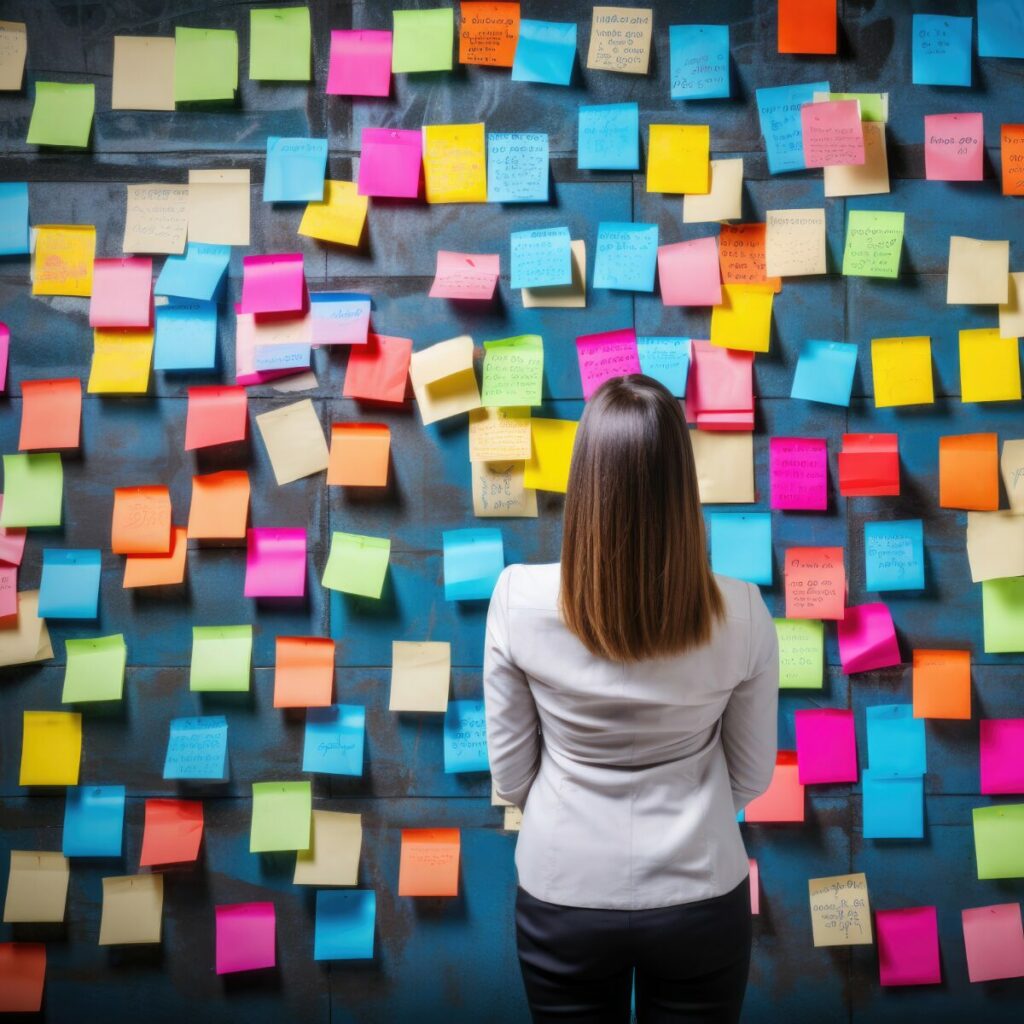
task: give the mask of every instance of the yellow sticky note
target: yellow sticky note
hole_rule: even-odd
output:
[[[760,285],[722,284],[722,303],[712,308],[710,340],[716,346],[759,352],[769,351],[772,307],[774,294],[770,286]]]
[[[89,296],[92,292],[92,281],[96,239],[95,227],[90,225],[45,225],[37,228],[32,275],[32,295]]]
[[[809,894],[814,946],[859,945],[872,943],[871,913],[865,873],[853,873],[845,875],[809,879]]]
[[[94,352],[87,389],[88,393],[111,394],[145,394],[148,390],[150,370],[154,345],[154,334],[152,329],[129,330],[109,330],[96,328],[94,332]]]
[[[1021,399],[1022,395],[1018,338],[1001,338],[999,328],[960,330],[959,341],[961,396],[963,402],[1009,401]]]
[[[78,784],[82,739],[81,713],[67,712],[25,711],[23,715],[23,738],[19,785],[65,786]]]
[[[572,452],[578,425],[577,421],[540,418],[535,418],[531,420],[532,442],[532,456],[525,464],[524,487],[564,493],[567,488]]]
[[[487,202],[487,190],[485,147],[485,128],[483,123],[476,124],[428,125],[424,128],[424,153],[423,157],[427,202],[432,203]]]
[[[647,192],[708,194],[710,187],[710,127],[706,125],[650,124],[649,129],[648,162],[646,188]]]
[[[300,235],[351,246],[359,245],[367,215],[368,197],[357,194],[357,185],[353,182],[326,179],[324,200],[307,203],[298,231]]]
[[[930,338],[925,336],[888,338],[872,339],[871,346],[872,374],[877,408],[907,405],[929,404],[934,401]]]

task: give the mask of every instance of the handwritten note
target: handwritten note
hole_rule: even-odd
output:
[[[464,64],[512,68],[519,33],[520,15],[520,3],[500,0],[469,0],[460,4],[459,63]]]
[[[227,777],[227,755],[228,723],[223,714],[190,718],[179,718],[171,720],[163,773],[164,779],[203,780],[221,780]]]
[[[809,168],[843,165],[859,165],[865,162],[864,142],[859,101],[854,100],[841,100],[829,102],[804,104],[801,109],[801,125],[805,165]]]
[[[363,772],[365,725],[366,709],[361,705],[334,704],[324,707],[311,707],[307,710],[302,771],[347,776],[361,776]]]
[[[435,829],[402,829],[398,891],[398,896],[458,896],[460,844],[460,831],[456,828],[439,828]]]
[[[849,214],[842,271],[844,275],[888,278],[893,279],[898,278],[904,231],[904,212],[852,210]]]
[[[181,254],[185,247],[188,221],[188,199],[189,191],[187,186],[151,184],[147,185],[127,185],[126,211],[123,250],[129,253],[148,253]]]
[[[827,480],[827,439],[784,437],[775,436],[770,439],[770,461],[771,507],[777,509],[827,511],[828,503]]]
[[[824,171],[824,194],[826,198],[890,193],[890,187],[884,122],[864,120],[862,124],[864,147],[864,160],[863,164],[825,166]],[[862,101],[862,117],[864,112]]]
[[[748,223],[732,225],[722,224],[719,235],[719,256],[723,283],[728,284],[768,284],[775,293],[781,291],[781,281],[779,277],[768,278],[766,274],[766,258],[765,253],[766,223]]]
[[[790,210],[768,210],[766,218],[766,235],[765,239],[766,273],[771,276],[798,276],[823,274],[827,272],[826,256],[825,209],[794,209]]]
[[[593,287],[646,292],[654,290],[655,267],[658,260],[658,224],[607,222],[603,221],[599,223],[593,275]]]
[[[872,376],[875,394],[875,406],[881,408],[908,405],[931,404],[934,400],[931,354],[931,339],[926,337],[872,338],[871,347]]]
[[[983,115],[978,113],[926,115],[924,119],[925,164],[926,179],[950,181],[980,181],[983,177],[984,145]]]
[[[578,117],[577,161],[580,169],[604,169],[637,170],[639,166],[639,108],[636,102],[598,105],[579,105]]]
[[[531,288],[569,285],[572,281],[572,265],[569,229],[564,227],[511,232],[511,288]]]
[[[499,274],[499,256],[495,254],[468,254],[438,250],[435,275],[428,297],[478,301],[486,301],[493,298]]]
[[[915,13],[912,17],[912,80],[915,85],[950,86],[971,86],[972,38],[973,19],[969,17],[955,17]]]
[[[489,768],[484,702],[476,700],[451,700],[445,712],[444,729],[444,769],[446,773],[487,772]]]
[[[511,406],[532,406],[541,404],[544,357],[543,342],[539,335],[524,335],[506,339],[484,342],[485,353],[481,399],[482,404],[488,407]]]
[[[854,873],[846,875],[809,879],[809,893],[813,940],[814,946],[863,945],[872,943],[871,913],[865,873]]]
[[[865,579],[866,589],[870,591],[905,590],[921,590],[925,587],[924,570],[923,525],[921,520],[886,520],[871,521],[864,523]]]
[[[830,89],[829,82],[814,82],[805,84],[789,85],[756,89],[756,96],[761,132],[765,142],[769,171],[771,175],[805,168],[801,113],[804,104],[812,103],[816,92],[828,93]]]
[[[489,202],[511,203],[524,202],[547,202],[549,197],[549,143],[547,134],[538,132],[504,133],[489,132],[487,136],[487,198]]]
[[[328,150],[328,140],[316,138],[287,138],[270,135],[267,139],[267,148],[263,195],[263,202],[294,202],[323,201]]]
[[[575,339],[584,399],[588,400],[605,381],[621,376],[641,373],[635,331],[631,328],[581,336]]]
[[[501,462],[478,462],[471,463],[471,482],[474,515],[482,518],[507,517],[537,518],[536,489],[525,485],[525,463],[521,461]]]
[[[96,241],[96,227],[84,225],[44,225],[36,228],[36,236],[32,278],[32,295],[56,295],[89,296],[92,290],[94,257]]]
[[[780,688],[787,689],[822,688],[824,671],[824,628],[822,620],[775,618],[774,622],[778,638],[779,650]]]
[[[729,25],[670,25],[669,30],[670,60],[670,94],[672,99],[730,98]]]
[[[152,486],[115,488],[111,532],[111,548],[114,554],[165,554],[169,552],[171,543],[171,503],[168,487]]]
[[[846,580],[842,547],[793,547],[786,550],[785,567],[786,617],[792,619],[819,619],[842,620],[845,612]]]
[[[1002,194],[1014,196],[1024,195],[1024,124],[1004,124],[1001,128],[1001,156]]]
[[[637,338],[638,355],[642,373],[658,380],[676,397],[685,397],[690,364],[690,339],[681,337],[667,336],[648,336]]]
[[[653,11],[649,9],[598,6],[593,9],[587,68],[644,75],[648,72],[653,22]]]
[[[426,196],[428,203],[487,202],[487,183],[484,123],[473,124],[429,125],[424,127],[423,169],[425,174]]]

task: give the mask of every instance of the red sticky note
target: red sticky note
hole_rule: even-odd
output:
[[[27,534],[27,528],[0,527],[0,561],[6,562],[13,565],[20,565],[23,557]],[[3,495],[0,493],[0,512],[2,512],[3,502]]]
[[[299,253],[247,256],[243,258],[243,280],[241,301],[236,307],[236,312],[248,314],[287,313],[301,313],[307,304],[303,254]]]
[[[366,345],[354,347],[350,350],[343,388],[343,396],[366,400],[391,403],[400,403],[404,401],[412,349],[413,340],[369,333]]]
[[[152,324],[152,257],[133,256],[109,259],[95,259],[93,266],[93,281],[90,305],[89,324],[94,327],[123,328],[146,328]]]
[[[1024,977],[1024,930],[1019,902],[964,909],[961,915],[969,978],[972,983],[1008,978]]]
[[[985,794],[1024,794],[1024,718],[1006,719],[982,719],[980,723],[980,793]]]
[[[437,254],[436,270],[429,297],[480,301],[492,300],[500,271],[499,254],[468,254],[439,250]]]
[[[24,942],[0,942],[0,1012],[11,1013],[30,1013],[40,1011],[42,1002],[46,967],[46,948],[44,943]]]
[[[835,54],[837,47],[837,25],[836,0],[778,0],[778,52],[794,54]]]
[[[631,328],[580,336],[575,339],[584,400],[588,400],[597,389],[607,380],[626,375],[641,373],[635,331]]]
[[[936,908],[931,906],[876,911],[876,918],[880,981],[883,986],[898,986],[936,984],[941,982],[938,930]]]
[[[802,785],[824,783],[856,782],[858,777],[853,711],[833,708],[796,709],[794,716],[799,780]]]
[[[786,618],[800,618],[842,620],[845,612],[846,582],[843,547],[794,547],[786,550],[785,561]]]
[[[659,285],[663,306],[716,306],[722,301],[721,278],[717,241],[714,236],[709,236],[657,247],[657,255]]]
[[[274,903],[269,902],[240,903],[215,907],[216,933],[216,975],[274,967],[276,963],[276,919]]]
[[[840,494],[845,497],[872,496],[898,496],[900,492],[898,434],[844,434],[838,460]]]
[[[184,447],[186,451],[222,444],[243,441],[247,431],[247,397],[245,388],[240,386],[215,386],[192,386],[188,390],[188,404]]]
[[[744,810],[744,822],[803,822],[805,817],[804,798],[804,788],[799,779],[796,751],[778,751],[771,781],[767,790],[748,804]]]
[[[326,91],[328,95],[372,96],[387,97],[390,91],[392,55],[392,32],[379,30],[331,30],[330,59]]]
[[[460,830],[456,828],[402,829],[398,894],[402,896],[458,896],[460,844]]]
[[[115,488],[112,522],[112,552],[116,554],[168,554],[171,549],[171,502],[168,488],[164,486]]]
[[[840,657],[844,673],[861,672],[900,664],[901,658],[891,614],[884,603],[876,602],[846,608],[846,615],[838,623],[837,632]]]
[[[263,528],[249,529],[247,533],[247,557],[244,596],[251,598],[284,597],[304,597],[307,571],[307,537],[305,528],[295,528]]]
[[[770,462],[771,508],[790,510],[826,510],[828,506],[827,483],[827,444],[825,439],[809,438],[773,437],[770,441]]]
[[[865,161],[864,135],[859,102],[855,100],[844,100],[804,104],[801,108],[801,123],[805,165],[809,168],[852,165],[863,165]]]
[[[959,181],[979,181],[983,179],[984,136],[983,117],[980,113],[926,115],[924,119],[924,137],[926,178],[930,180]]]
[[[81,381],[77,378],[22,381],[22,411],[19,450],[31,450],[72,449],[79,448],[82,399]]]
[[[752,373],[754,353],[714,346],[707,340],[692,340],[691,345],[691,363],[684,406],[684,411],[687,421],[704,430],[753,430],[754,420],[753,378]]]
[[[420,129],[406,130],[383,128],[363,128],[361,138],[361,150],[358,183],[358,193],[362,195],[401,198],[416,198],[420,191],[422,156],[422,133]]]
[[[197,800],[159,799],[147,799],[145,803],[145,821],[140,866],[196,861],[199,852],[203,830],[203,803]]]

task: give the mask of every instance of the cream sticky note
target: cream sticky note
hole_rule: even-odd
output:
[[[473,367],[474,346],[473,339],[467,335],[458,337],[437,343],[413,353],[410,360],[409,375],[423,423],[427,424],[478,408],[481,402],[479,388]]]
[[[993,512],[967,511],[967,551],[972,581],[976,583],[988,580],[1024,576],[1024,522],[1013,511],[1002,510]]]
[[[24,711],[23,716],[23,734],[19,786],[65,786],[78,784],[82,739],[81,713],[67,712]]]
[[[358,884],[358,872],[362,841],[361,814],[317,810],[313,810],[311,817],[310,839],[308,849],[300,849],[296,855],[293,883],[299,885],[335,886],[344,885],[349,886]]]
[[[824,194],[825,198],[880,194],[888,194],[890,190],[885,133],[885,123],[881,121],[866,121],[862,123],[865,159],[863,164],[825,166],[823,174],[824,182]]]
[[[1009,241],[989,241],[953,235],[950,240],[947,286],[947,304],[1007,304],[1009,297]]]
[[[0,21],[0,91],[18,91],[22,89],[27,52],[27,34],[25,22]]]
[[[130,876],[107,877],[102,880],[103,896],[99,940],[99,946],[157,943],[161,941],[163,901],[163,874],[155,873]]]
[[[329,453],[322,425],[311,400],[306,399],[257,415],[256,421],[265,445],[279,486],[314,474],[326,469],[329,461]]]
[[[528,407],[482,408],[471,410],[469,417],[469,446],[471,462],[501,462],[524,461],[531,456],[531,411]]]
[[[650,124],[649,132],[646,188],[647,192],[707,194],[710,187],[710,126],[703,125]]]
[[[96,227],[89,225],[43,225],[37,227],[32,272],[32,295],[91,296],[96,239]]]
[[[0,630],[0,667],[22,664],[51,659],[53,652],[45,620],[38,616],[39,590],[17,592],[17,625]]]
[[[171,111],[175,110],[174,81],[175,42],[174,37],[128,36],[115,35],[113,41],[114,50],[111,107],[115,110],[142,110]]]
[[[1003,338],[995,327],[959,331],[959,342],[961,397],[963,402],[1014,401],[1022,398],[1019,346],[1017,337]]]
[[[808,209],[768,210],[766,218],[766,273],[773,277],[799,276],[823,274],[827,273],[826,254],[825,213],[823,209]]]
[[[871,347],[872,374],[877,408],[907,405],[930,404],[934,399],[931,353],[931,338],[922,336],[916,337],[872,338]]]
[[[12,850],[3,919],[4,923],[61,923],[64,919],[71,863],[60,853],[44,851],[28,851]]]
[[[189,170],[188,240],[192,242],[246,246],[250,245],[250,173],[248,169]]]
[[[534,518],[538,515],[536,489],[525,485],[525,461],[505,462],[474,462],[471,466],[472,488],[474,513],[477,517],[492,518],[499,517]]]
[[[146,254],[150,253],[171,254],[183,254],[187,237],[189,188],[185,185],[161,184],[127,185],[125,227],[122,249],[126,253]]]
[[[712,431],[692,429],[690,435],[696,464],[700,501],[704,504],[731,503],[750,503],[755,502],[753,448],[753,434],[747,431]]]
[[[589,49],[586,68],[643,75],[648,73],[653,23],[653,10],[649,8],[615,7],[598,6],[593,8]]]
[[[1001,337],[1008,338],[1018,338],[1024,335],[1024,272],[1014,272],[1009,275],[1007,301],[999,306],[999,332]]]
[[[710,187],[707,194],[685,194],[683,201],[683,223],[705,223],[742,219],[743,157],[734,158],[710,160]]]
[[[863,872],[844,875],[809,879],[809,894],[813,941],[814,946],[861,945],[873,943],[871,916],[866,877]]]
[[[451,666],[451,646],[449,642],[431,641],[392,641],[392,665],[389,710],[394,711],[425,712],[445,712],[448,706]]]

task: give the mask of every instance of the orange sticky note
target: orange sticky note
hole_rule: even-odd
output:
[[[460,831],[456,828],[426,829],[402,829],[398,892],[400,896],[458,896],[458,888],[460,845]]]
[[[187,532],[187,537],[193,539],[239,539],[246,537],[250,495],[250,480],[245,470],[227,470],[210,474],[194,476]]]
[[[171,502],[168,488],[164,486],[115,488],[111,538],[112,551],[116,554],[168,554],[171,549]]]
[[[748,804],[744,811],[744,821],[749,822],[803,822],[805,817],[804,787],[799,781],[796,751],[778,751],[771,781],[767,790]]]
[[[1024,124],[1003,124],[1001,131],[1001,153],[1002,195],[1019,196],[1024,195]]]
[[[26,942],[0,942],[0,1013],[28,1013],[37,1012],[41,1009],[46,969],[46,947],[44,943]]]
[[[476,0],[463,0],[460,6],[459,62],[463,64],[503,67],[512,67],[519,34],[520,12],[520,2],[480,2]]]
[[[278,636],[276,640],[274,707],[323,707],[331,704],[333,687],[335,644],[330,638]]]
[[[719,239],[719,259],[723,284],[764,284],[771,287],[776,294],[781,291],[781,277],[768,278],[766,274],[766,223],[721,224]]]
[[[22,412],[19,450],[31,450],[72,449],[79,447],[82,398],[81,381],[77,378],[22,381]]]
[[[993,511],[999,508],[999,468],[998,437],[995,432],[963,435],[943,436],[939,438],[939,507],[981,511]]]
[[[167,554],[149,555],[130,555],[126,558],[123,585],[124,589],[152,586],[179,585],[184,579],[187,550],[186,527],[172,527],[171,549]]]
[[[203,804],[200,800],[148,799],[145,804],[145,821],[140,866],[187,862],[194,861],[198,856],[203,830]]]
[[[837,49],[837,23],[836,0],[778,0],[778,52],[797,54],[835,54]]]
[[[331,426],[331,442],[327,475],[327,484],[332,485],[382,487],[387,486],[391,438],[390,429],[386,424],[374,423],[336,423]]]
[[[794,547],[786,550],[785,569],[786,618],[798,618],[839,620],[845,617],[846,582],[843,547]]]
[[[915,718],[971,719],[970,652],[965,650],[921,650],[913,650],[913,714]]]
[[[200,448],[245,440],[247,423],[247,397],[245,388],[240,386],[204,386],[188,388],[188,407],[184,450],[189,451]]]

